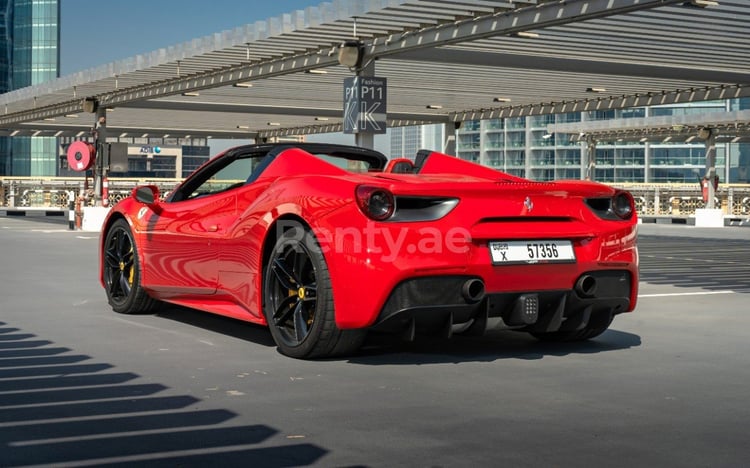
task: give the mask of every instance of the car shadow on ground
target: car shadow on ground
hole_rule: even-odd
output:
[[[611,329],[590,341],[563,343],[550,343],[540,342],[525,333],[510,331],[492,331],[480,337],[469,337],[457,336],[449,339],[429,337],[419,337],[413,342],[399,341],[397,337],[382,335],[372,335],[357,355],[349,358],[352,363],[371,365],[403,365],[472,362],[488,362],[505,359],[537,360],[550,356],[564,356],[574,354],[590,354],[621,350],[637,347],[641,345],[641,338],[634,334]]]
[[[414,342],[406,342],[397,335],[370,332],[363,346],[354,355],[327,359],[334,361],[348,361],[361,364],[420,364],[446,362],[486,362],[502,359],[541,359],[548,355],[561,356],[572,354],[588,354],[632,348],[642,345],[640,337],[630,333],[610,329],[595,339],[583,342],[555,343],[540,342],[526,333],[505,330],[488,332],[480,337],[455,336],[449,339],[418,335]],[[165,305],[156,316],[267,347],[276,346],[267,327],[175,305]]]
[[[589,341],[565,343],[550,343],[540,342],[526,333],[505,330],[501,331],[490,331],[480,337],[469,337],[458,335],[448,339],[419,335],[414,342],[406,342],[397,335],[370,332],[364,344],[354,355],[327,359],[335,361],[348,361],[361,364],[420,364],[446,362],[486,362],[502,359],[541,359],[548,355],[561,356],[572,354],[588,354],[626,349],[640,346],[641,340],[638,335],[610,329],[598,337]],[[175,305],[165,305],[156,315],[161,318],[175,321],[266,347],[276,346],[267,327]]]
[[[55,466],[241,466],[302,466],[315,463],[328,453],[327,449],[311,444],[295,444],[279,438],[280,430],[264,424],[231,424],[237,414],[226,409],[207,407],[206,402],[192,395],[176,393],[166,386],[116,368],[113,364],[96,362],[91,358],[0,321],[0,466],[50,465]]]
[[[236,338],[245,341],[252,342],[265,347],[275,347],[275,344],[267,327],[258,325],[240,320],[222,316],[185,307],[165,303],[155,315],[159,317],[197,327],[209,331]]]

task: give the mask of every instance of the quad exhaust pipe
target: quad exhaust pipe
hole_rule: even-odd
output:
[[[469,303],[477,303],[484,299],[486,292],[484,282],[480,279],[474,278],[465,281],[462,287],[461,292],[464,299]],[[590,298],[595,296],[597,289],[597,282],[596,278],[587,274],[581,276],[575,283],[574,289],[579,296],[586,298]]]
[[[484,283],[481,279],[473,278],[465,281],[462,287],[461,293],[465,300],[469,303],[477,303],[484,299],[485,293],[485,287]]]
[[[579,278],[575,284],[574,288],[577,294],[582,297],[587,298],[594,297],[597,289],[597,279],[590,275],[584,275]]]

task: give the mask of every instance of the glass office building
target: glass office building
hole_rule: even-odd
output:
[[[750,97],[725,101],[709,101],[678,105],[537,116],[464,122],[457,135],[456,153],[459,157],[493,167],[515,175],[542,181],[558,179],[581,179],[585,172],[582,143],[570,142],[568,138],[547,134],[547,124],[658,116],[674,116],[750,109]],[[702,142],[688,143],[663,143],[600,142],[596,148],[595,180],[610,183],[696,183],[705,173],[705,146]],[[716,145],[716,166],[721,182],[738,183],[750,183],[750,143],[725,143]]]
[[[0,0],[0,94],[10,90],[11,73],[11,66],[10,68],[12,54],[11,39],[12,30],[13,26],[12,21],[12,8],[13,2],[10,0]],[[7,165],[10,151],[10,138],[0,137],[0,175],[8,174],[9,172]]]
[[[59,30],[60,9],[59,0],[0,0],[0,81],[0,93],[38,84],[59,77]],[[0,175],[31,176],[53,176],[57,174],[58,146],[56,138],[46,137],[15,137],[13,138],[0,138]]]
[[[430,125],[399,127],[389,128],[390,146],[389,157],[394,158],[402,158],[415,159],[417,151],[421,149],[428,149],[436,151],[442,151],[444,137],[443,126],[439,124]]]

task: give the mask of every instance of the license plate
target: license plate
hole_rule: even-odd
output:
[[[499,265],[514,264],[566,263],[575,263],[575,255],[571,241],[567,240],[529,240],[527,241],[495,241],[489,242],[489,247],[493,264]]]

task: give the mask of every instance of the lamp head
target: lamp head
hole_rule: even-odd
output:
[[[355,69],[360,67],[364,54],[364,46],[361,41],[354,39],[350,39],[341,43],[338,49],[338,62],[343,65],[351,69]]]
[[[98,108],[98,100],[93,97],[87,97],[82,100],[82,107],[85,112],[89,113],[93,113],[97,112]]]
[[[704,127],[699,130],[698,135],[699,138],[705,140],[709,138],[710,137],[712,133],[711,129],[707,127]]]

